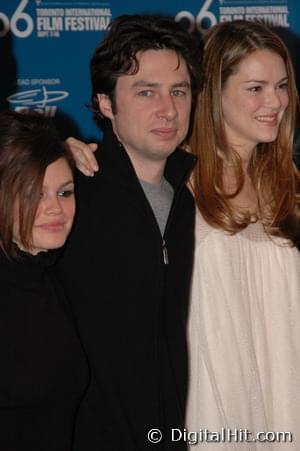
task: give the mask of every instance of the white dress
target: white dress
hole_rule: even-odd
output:
[[[188,432],[197,432],[198,436],[190,434],[192,441],[200,440],[198,444],[190,447],[191,451],[204,449],[212,451],[235,450],[300,450],[300,253],[296,248],[288,246],[286,241],[278,238],[269,239],[259,223],[249,225],[245,230],[233,236],[210,227],[197,212],[195,261],[188,327],[188,334],[190,374],[186,426]],[[293,442],[245,442],[245,436],[249,440],[255,438],[257,432],[292,432]],[[228,443],[227,436],[227,428],[231,430],[232,440]],[[239,429],[247,429],[252,435],[244,433],[237,434]],[[224,440],[220,443],[204,441],[207,437],[213,440]],[[203,433],[205,429],[218,435]],[[270,441],[275,435],[267,435]],[[260,435],[260,440],[267,437]]]

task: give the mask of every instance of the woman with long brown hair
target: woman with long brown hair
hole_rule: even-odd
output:
[[[218,24],[208,31],[204,39],[203,74],[203,87],[199,97],[190,146],[199,159],[192,180],[192,188],[197,206],[195,263],[188,328],[188,338],[190,354],[190,378],[187,417],[187,429],[197,432],[200,428],[212,431],[248,429],[250,441],[261,431],[285,431],[293,433],[293,443],[272,443],[272,450],[292,447],[299,449],[300,384],[300,254],[295,246],[299,232],[300,202],[300,176],[293,162],[293,135],[295,123],[297,97],[292,64],[288,51],[279,37],[262,24],[244,21]],[[243,442],[226,438],[223,443],[207,443],[209,450],[230,449],[257,449],[260,442]],[[202,450],[206,443],[199,443]]]

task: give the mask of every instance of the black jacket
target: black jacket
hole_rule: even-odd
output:
[[[88,374],[87,363],[72,321],[72,315],[61,293],[61,289],[51,274],[48,265],[52,262],[52,256],[44,253],[34,256],[20,252],[19,261],[9,261],[0,251],[0,352],[1,360],[0,383],[0,451],[71,451],[75,417],[82,397],[88,384]]]
[[[183,427],[186,397],[187,374],[186,321],[194,243],[194,201],[185,184],[196,158],[178,148],[168,159],[165,176],[175,189],[175,196],[163,239],[152,211],[126,152],[111,131],[105,135],[98,155],[100,170],[93,178],[79,176],[78,187],[78,213],[74,228],[59,267],[59,273],[73,307],[94,378],[79,421],[76,451],[117,450],[127,451],[150,449],[185,449],[185,444],[170,441],[171,428]],[[147,438],[147,432],[153,428],[161,429],[165,439],[159,444],[152,444]],[[164,242],[167,249],[169,264],[164,263]]]

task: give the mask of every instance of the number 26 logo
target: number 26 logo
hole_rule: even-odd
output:
[[[203,26],[203,20],[209,21],[209,28],[217,23],[217,18],[209,9],[212,4],[213,0],[206,0],[198,13],[196,17],[189,11],[180,11],[175,17],[175,21],[180,22],[181,20],[185,20],[189,22],[189,26],[188,31],[192,33],[197,26],[198,31],[202,33],[208,28]]]
[[[20,4],[15,11],[10,19],[7,15],[0,11],[0,38],[5,36],[10,30],[17,37],[21,38],[25,38],[29,36],[32,32],[34,27],[33,21],[30,15],[24,12],[29,0],[21,0]]]

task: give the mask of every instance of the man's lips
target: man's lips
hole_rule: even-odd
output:
[[[166,138],[168,139],[173,138],[176,134],[178,129],[174,128],[158,127],[160,128],[155,128],[151,130],[152,133],[162,138]]]

